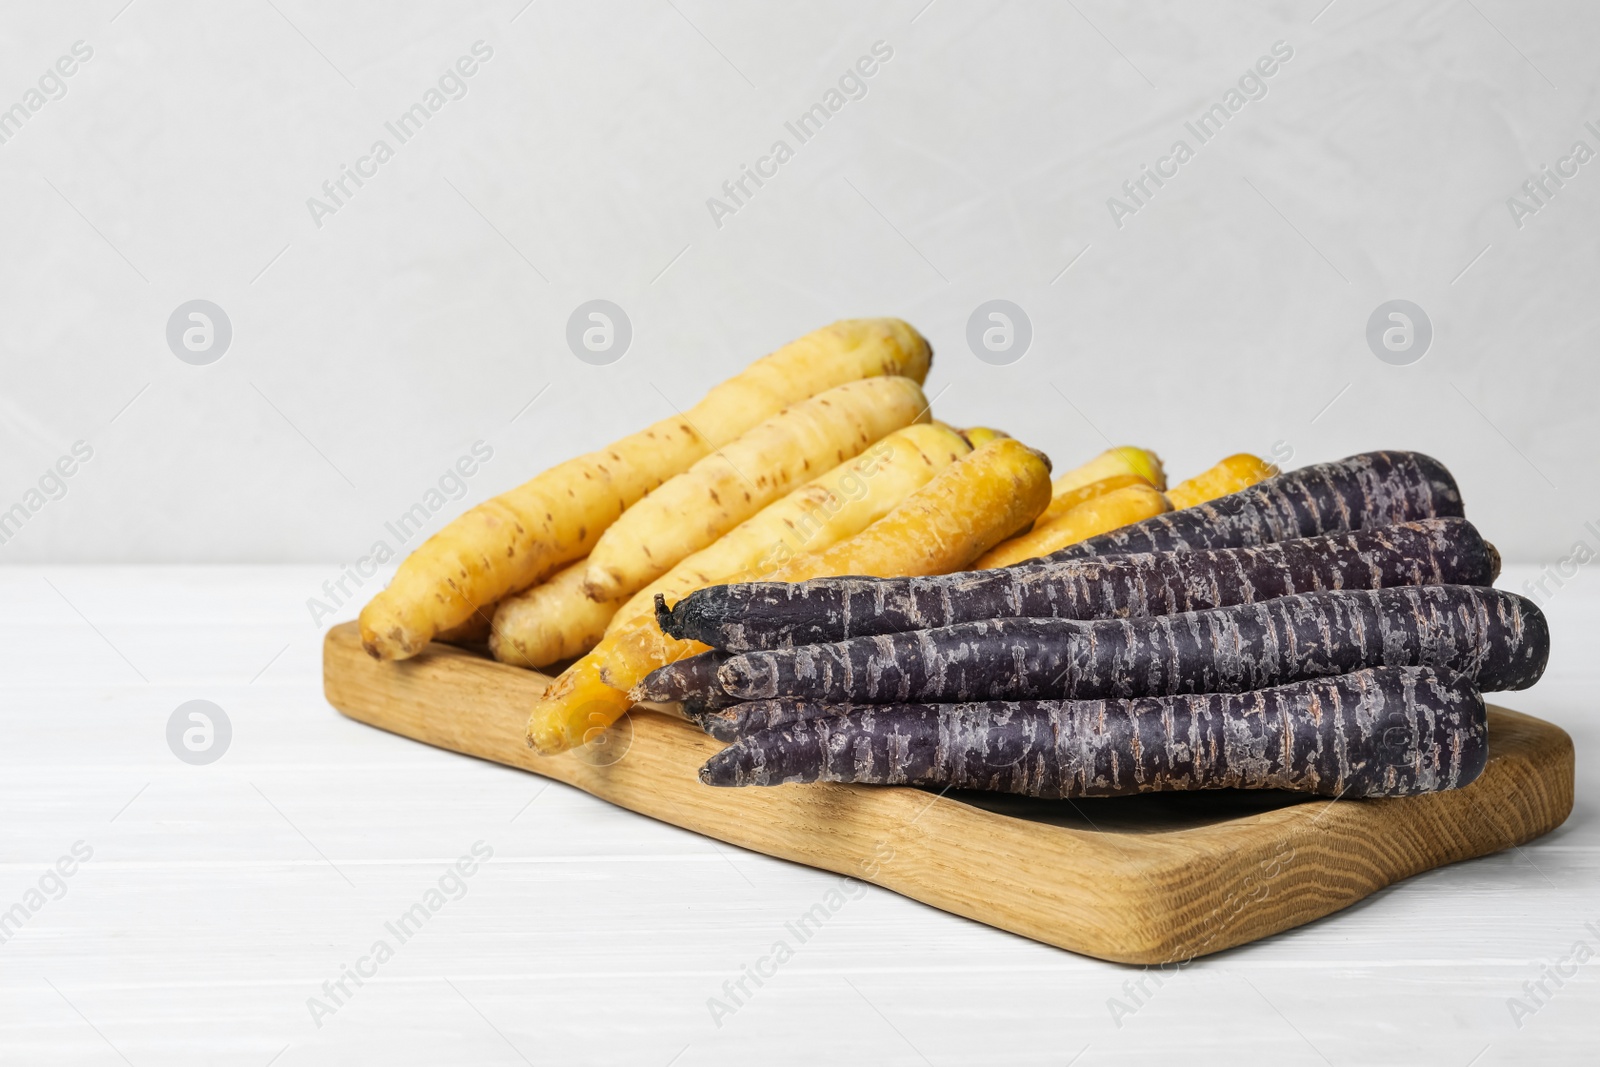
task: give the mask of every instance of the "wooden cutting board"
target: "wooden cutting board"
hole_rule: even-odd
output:
[[[869,881],[945,910],[1075,952],[1126,963],[1167,964],[1243,944],[1333,913],[1398,880],[1438,866],[1490,853],[1534,839],[1564,822],[1574,803],[1574,751],[1568,734],[1547,722],[1498,707],[1489,710],[1490,760],[1481,777],[1466,789],[1413,798],[1331,801],[1282,793],[1227,791],[1076,801],[1042,801],[989,794],[937,794],[912,788],[834,785],[717,789],[700,784],[696,770],[720,745],[671,710],[637,708],[596,745],[555,757],[540,757],[524,743],[526,715],[550,679],[441,644],[410,662],[380,663],[364,654],[354,622],[329,631],[323,648],[326,699],[347,716],[423,742],[520,768],[561,781],[620,806],[745,848]]]

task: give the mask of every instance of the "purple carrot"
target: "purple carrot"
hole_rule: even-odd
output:
[[[710,688],[682,697],[680,703],[681,709],[687,717],[698,722],[707,715],[742,702],[739,698],[728,695],[717,688]]]
[[[708,712],[698,717],[697,722],[706,733],[716,739],[729,742],[790,723],[830,715],[836,716],[865,709],[861,706],[846,704],[821,704],[809,701],[789,699],[748,701]]]
[[[1042,558],[1047,561],[1062,561],[1111,554],[1238,547],[1369,528],[1425,518],[1463,516],[1461,496],[1452,476],[1440,462],[1418,452],[1376,451],[1289,471],[1222,498],[1147,519],[1066,547]]]
[[[633,701],[660,702],[681,701],[688,697],[703,694],[716,689],[716,671],[729,658],[729,654],[713,650],[674,661],[653,671],[629,693]]]
[[[1550,653],[1548,623],[1537,606],[1522,596],[1485,587],[1429,586],[1311,593],[1245,605],[1149,618],[1097,620],[1001,619],[780,650],[752,651],[726,659],[716,674],[720,690],[743,701],[790,697],[825,703],[960,703],[983,700],[1082,699],[1245,691],[1381,666],[1427,666],[1467,675],[1482,692],[1524,689],[1537,682]]]
[[[991,702],[949,705],[889,705],[797,721],[745,737],[712,757],[700,771],[701,781],[714,786],[772,785],[823,781],[987,790],[1047,798],[1108,797],[1160,791],[1223,788],[1281,789],[1350,798],[1406,796],[1467,786],[1487,762],[1485,709],[1480,694],[1464,676],[1445,677],[1428,667],[1379,668],[1240,694],[1205,694],[1122,700]]]
[[[661,626],[670,635],[737,652],[837,641],[853,637],[927,629],[983,619],[1030,617],[1083,619],[1157,616],[1248,603],[1309,591],[1439,584],[1489,585],[1499,571],[1499,555],[1466,519],[1444,518],[1245,548],[1137,554],[914,578],[825,578],[796,583],[769,582],[723,585],[696,591],[657,615]]]

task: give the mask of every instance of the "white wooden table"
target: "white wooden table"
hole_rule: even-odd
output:
[[[1566,826],[1523,849],[1428,873],[1323,921],[1159,976],[1050,949],[867,887],[731,1013],[715,1019],[707,1003],[743,974],[838,877],[715,844],[523,773],[422,746],[343,719],[321,698],[318,632],[304,604],[339,568],[2,568],[0,906],[23,925],[0,928],[0,1061],[28,1064],[302,1064],[730,1063],[1033,1064],[1249,1061],[1277,1065],[1595,1063],[1600,962],[1566,962],[1578,941],[1600,954],[1600,843],[1594,799],[1600,584],[1585,572],[1548,602],[1556,643],[1551,672],[1536,690],[1501,701],[1563,725],[1578,742],[1578,806]],[[165,737],[173,710],[195,698],[223,707],[233,730],[227,753],[206,766],[178,760]],[[1525,990],[1549,962],[1572,972],[1535,1005]],[[464,878],[446,872],[475,846],[493,855]],[[418,903],[437,907],[399,937],[388,926]],[[1532,572],[1512,570],[1501,584],[1516,590]],[[1537,1009],[1514,1019],[1509,997]]]

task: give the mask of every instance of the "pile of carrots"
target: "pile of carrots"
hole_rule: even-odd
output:
[[[1545,666],[1549,634],[1535,605],[1491,588],[1499,558],[1463,517],[1456,484],[1438,462],[1414,453],[1372,453],[1285,474],[1244,453],[1170,489],[1159,457],[1143,448],[1119,447],[1053,479],[1047,457],[995,428],[956,429],[933,418],[921,388],[932,359],[927,341],[899,319],[843,320],[786,345],[715,388],[693,409],[555,468],[463,514],[420,547],[360,615],[364,647],[380,660],[417,656],[433,639],[485,645],[498,660],[532,669],[567,664],[529,715],[528,743],[549,755],[587,744],[638,701],[675,701],[714,737],[731,742],[701,772],[711,786],[827,781],[955,786],[1057,798],[1224,786],[1288,788],[1351,796],[1401,795],[1467,784],[1487,758],[1481,690],[1530,686]]]
[[[715,787],[825,781],[953,787],[1062,798],[1225,787],[1288,789],[1339,797],[1403,796],[1465,786],[1488,760],[1483,690],[1522,689],[1537,682],[1549,657],[1549,630],[1540,609],[1523,597],[1492,589],[1500,557],[1465,518],[1454,480],[1438,462],[1416,453],[1376,452],[1276,476],[1225,497],[1120,528],[1015,567],[917,579],[852,578],[720,586],[657,607],[659,624],[672,637],[702,641],[713,651],[654,671],[634,692],[639,699],[680,699],[709,734],[733,743],[706,763],[700,778]]]

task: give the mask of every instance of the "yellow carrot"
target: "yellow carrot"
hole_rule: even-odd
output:
[[[917,382],[903,377],[878,377],[844,384],[794,405],[768,419],[659,487],[629,509],[603,534],[588,558],[584,582],[590,596],[598,600],[629,596],[691,554],[703,548],[798,485],[858,454],[890,432],[928,419],[928,404]]]
[[[640,615],[653,615],[654,595],[661,592],[674,601],[688,592],[749,571],[763,575],[798,555],[823,549],[867,526],[971,449],[959,433],[941,424],[923,422],[889,434],[858,457],[836,467],[762,510],[708,547],[692,555],[628,600],[594,601],[585,593],[583,560],[543,583],[503,601],[495,613],[490,649],[497,659],[517,666],[541,667],[587,653],[605,634]]]
[[[1280,473],[1276,466],[1254,455],[1242,453],[1229,456],[1204,472],[1175,486],[1166,493],[1173,510],[1195,506],[1221,496],[1232,494]]]
[[[771,580],[793,582],[821,576],[858,575],[886,577],[941,574],[960,569],[1035,519],[1049,503],[1049,458],[1014,439],[998,437],[945,470],[878,522],[823,553],[797,559],[771,576]]]
[[[605,530],[629,507],[654,488],[784,408],[847,382],[889,374],[923,381],[932,355],[926,341],[905,323],[895,319],[844,320],[787,344],[710,391],[696,406],[599,450],[555,466],[525,483],[465,512],[423,543],[400,566],[393,580],[359,614],[363,646],[379,659],[403,659],[420,653],[437,633],[464,623],[507,595],[519,592],[563,565],[588,555]]]
[[[1134,446],[1120,446],[1108,450],[1082,466],[1058,475],[1053,481],[1053,494],[1060,495],[1101,479],[1124,474],[1135,474],[1141,476],[1158,490],[1165,490],[1167,482],[1161,460],[1154,452]]]
[[[971,427],[959,431],[973,449],[979,448],[993,440],[1012,436],[1003,431],[987,427]]]
[[[1036,522],[1036,529],[1054,521],[1081,504],[1095,498],[1125,487],[1138,485],[1151,486],[1150,482],[1141,475],[1128,473],[1107,477],[1069,490],[1055,492],[1049,506]]]
[[[1010,438],[993,441],[946,468],[877,522],[824,552],[798,557],[769,576],[769,580],[792,581],[842,574],[891,576],[939,574],[960,569],[1008,534],[1030,523],[1050,499],[1049,466],[1045,456]],[[705,645],[668,638],[650,617],[642,617],[612,632],[588,655],[561,676],[532,711],[528,731],[530,745],[548,755],[585,742],[627,710],[631,703],[626,691],[658,666],[705,649]]]
[[[537,668],[584,654],[601,638],[621,601],[594,602],[584,591],[585,561],[579,560],[540,585],[503,600],[495,610],[489,641],[490,652],[497,660],[517,666]]]
[[[1165,496],[1148,485],[1132,485],[1089,500],[1051,522],[1001,544],[977,560],[973,569],[987,569],[1006,566],[1048,554],[1066,546],[1131,523],[1141,521],[1170,510]]]
[[[944,469],[972,451],[962,435],[939,423],[924,423],[906,427],[883,438],[856,459],[840,465],[769,506],[704,549],[684,559],[668,573],[638,592],[615,613],[607,633],[640,616],[654,617],[654,598],[659,592],[674,602],[688,592],[744,575],[767,575],[798,557],[824,550],[870,526]]]

